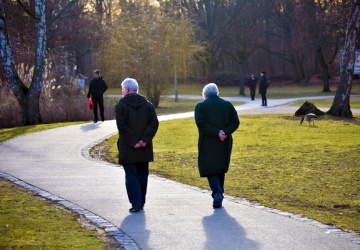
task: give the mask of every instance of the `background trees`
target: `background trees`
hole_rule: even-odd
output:
[[[55,80],[57,84],[61,84],[61,80],[65,84],[70,81],[70,76],[77,74],[71,69],[75,68],[77,58],[76,48],[70,41],[75,43],[79,41],[76,31],[77,21],[84,6],[79,5],[77,0],[68,1],[64,0],[60,1],[48,1],[39,0],[35,1],[23,2],[8,1],[4,2],[0,0],[0,16],[2,27],[0,31],[0,45],[3,73],[2,81],[8,83],[20,106],[22,116],[21,125],[42,123],[42,117],[40,111],[40,96],[44,88],[44,84],[49,85]],[[7,15],[10,11],[17,14],[13,15]],[[71,10],[69,15],[66,10]]]
[[[190,76],[195,76],[197,73],[194,66],[196,64],[194,55],[201,52],[202,48],[196,41],[194,36],[195,32],[194,26],[185,13],[180,13],[175,9],[171,9],[164,12],[157,6],[148,5],[141,1],[137,1],[126,8],[121,9],[121,14],[114,21],[112,26],[107,30],[108,34],[104,38],[99,49],[96,54],[98,59],[98,64],[102,69],[107,78],[107,82],[113,86],[127,77],[132,77],[137,79],[141,83],[141,87],[149,100],[157,107],[159,104],[161,94],[171,86],[174,81],[174,77],[181,81],[185,81]]]
[[[7,88],[12,90],[8,98],[14,98],[18,101],[14,106],[20,109],[22,116],[22,124],[36,124],[43,120],[44,109],[50,110],[57,104],[55,92],[73,87],[74,80],[79,74],[90,77],[94,68],[101,68],[111,88],[115,86],[126,76],[136,77],[140,81],[145,94],[157,107],[162,92],[176,82],[194,81],[200,83],[215,82],[221,85],[232,85],[239,86],[239,93],[244,95],[244,82],[248,74],[252,72],[256,74],[262,70],[267,70],[269,77],[275,79],[290,79],[295,82],[309,82],[312,76],[317,75],[323,79],[323,92],[330,92],[329,79],[339,74],[338,53],[345,43],[345,32],[354,26],[347,25],[350,16],[344,12],[350,7],[357,6],[357,1],[313,0],[298,1],[294,0],[168,0],[159,1],[141,0],[136,1],[114,0],[42,0],[30,1],[26,0],[10,1],[0,0],[1,14],[0,47],[2,59],[0,93],[5,93]],[[342,105],[339,98],[335,98],[336,104],[329,113],[336,115],[351,116],[351,112],[334,111],[335,106]],[[358,47],[358,35],[351,38],[354,44],[348,55],[353,57],[352,49]],[[348,79],[341,78],[341,83],[350,83]],[[350,95],[351,86],[345,94]]]

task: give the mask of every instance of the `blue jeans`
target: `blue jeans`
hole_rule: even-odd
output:
[[[224,192],[224,188],[225,174],[216,174],[218,175],[213,175],[207,176],[208,182],[210,187],[212,191],[212,195],[213,197],[215,193],[220,193],[222,196]]]
[[[149,171],[149,162],[144,162],[141,163],[124,164],[123,167],[125,171],[125,182],[128,198],[133,208],[141,208],[144,206],[146,198],[147,186]]]

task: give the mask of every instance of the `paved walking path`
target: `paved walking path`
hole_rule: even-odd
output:
[[[58,128],[22,136],[0,143],[0,177],[8,179],[58,203],[63,205],[84,216],[113,235],[127,249],[275,249],[327,249],[360,249],[360,238],[334,228],[300,216],[268,208],[233,197],[226,197],[223,202],[224,208],[215,210],[212,207],[212,199],[209,191],[186,185],[151,175],[149,179],[148,198],[144,212],[133,214],[128,213],[130,205],[127,198],[124,181],[124,171],[120,166],[95,160],[90,157],[88,152],[91,147],[110,135],[117,133],[115,120],[96,124],[90,123]],[[297,109],[287,106],[278,106],[294,100],[268,100],[269,108],[261,108],[258,100],[251,102],[244,99],[248,103],[236,107],[239,113],[293,113]],[[160,121],[194,116],[192,112],[182,114],[158,116]]]

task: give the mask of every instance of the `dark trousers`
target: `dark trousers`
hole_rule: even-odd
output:
[[[141,208],[144,206],[146,199],[147,185],[148,181],[149,169],[149,162],[144,162],[142,163],[124,164],[123,167],[125,171],[125,182],[128,198],[133,208]]]
[[[250,92],[251,100],[256,100],[254,99],[255,95],[256,89],[257,88],[253,87],[248,88],[250,89]]]
[[[104,120],[104,104],[103,97],[102,95],[100,96],[92,96],[93,106],[94,121],[97,122],[98,120],[98,105],[100,109],[100,116],[103,122]]]
[[[208,182],[210,187],[212,191],[212,195],[213,197],[215,193],[220,193],[222,196],[224,192],[224,188],[225,174],[216,174],[218,175],[213,175],[207,176]]]
[[[262,101],[262,106],[267,106],[267,102],[266,93],[261,93]]]

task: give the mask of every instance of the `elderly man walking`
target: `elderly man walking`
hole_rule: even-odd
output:
[[[136,80],[131,78],[127,78],[121,83],[122,88],[123,98],[117,103],[115,107],[117,128],[119,132],[118,146],[119,154],[119,164],[122,164],[125,171],[125,184],[129,200],[132,205],[128,212],[138,212],[144,209],[146,198],[149,169],[149,162],[153,161],[153,146],[152,141],[158,129],[159,123],[154,106],[143,96],[138,93],[138,84]]]
[[[213,203],[213,208],[221,208],[223,199],[225,176],[229,168],[233,140],[232,135],[240,125],[240,121],[234,106],[229,102],[219,97],[219,93],[217,85],[213,83],[209,83],[204,87],[202,92],[204,100],[196,105],[195,110],[195,121],[199,131],[198,148],[198,164],[199,172],[201,177],[207,177],[209,185],[212,191]]]

